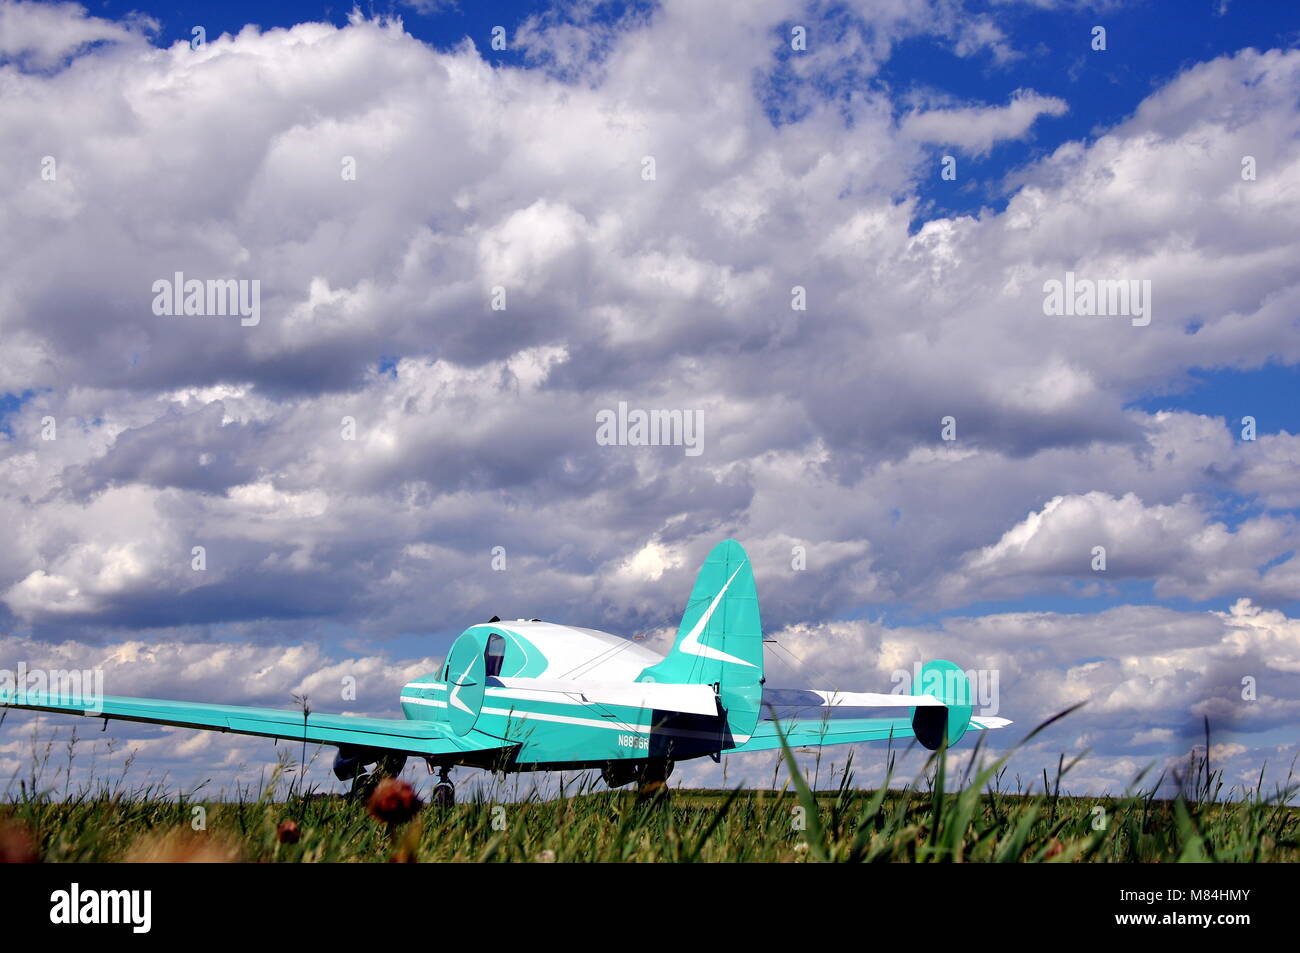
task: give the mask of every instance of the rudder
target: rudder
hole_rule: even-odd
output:
[[[763,639],[756,586],[749,558],[738,541],[728,539],[716,545],[702,564],[681,621],[675,643],[664,660],[643,670],[636,680],[678,684],[717,684],[731,736],[739,743],[750,737],[759,718],[763,676]]]

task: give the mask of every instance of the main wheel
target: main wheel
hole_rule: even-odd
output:
[[[391,753],[386,753],[375,763],[369,773],[358,774],[354,777],[349,797],[363,801],[367,800],[377,787],[380,781],[386,777],[398,777],[405,766],[407,759],[406,755]]]
[[[356,776],[353,780],[350,792],[347,796],[351,799],[363,802],[367,801],[378,785],[382,777],[381,773],[377,771]]]
[[[455,798],[453,785],[448,782],[442,782],[436,785],[432,793],[432,802],[434,806],[441,808],[450,808],[454,803]]]

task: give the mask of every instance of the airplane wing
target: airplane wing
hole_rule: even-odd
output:
[[[910,718],[804,718],[782,719],[778,722],[790,748],[854,743],[889,739],[906,740],[915,737]],[[748,741],[727,753],[780,749],[781,743],[776,721],[759,721]],[[989,716],[972,716],[968,729],[989,730],[1004,727],[1012,723],[1008,719]]]
[[[472,736],[458,737],[446,726],[433,722],[398,719],[384,719],[311,712],[305,716],[301,710],[231,706],[167,700],[106,696],[95,699],[70,697],[60,694],[28,692],[0,700],[2,707],[99,717],[335,745],[351,745],[384,749],[420,756],[479,751],[503,746],[497,739],[482,739],[490,743],[476,743]]]

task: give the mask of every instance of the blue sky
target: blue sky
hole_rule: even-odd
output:
[[[1006,196],[1006,176],[1022,164],[1068,140],[1085,139],[1127,117],[1150,91],[1192,64],[1249,47],[1265,49],[1293,45],[1300,34],[1300,8],[1259,0],[1166,2],[1053,4],[966,3],[965,10],[992,16],[1026,53],[1012,71],[998,69],[982,58],[958,55],[950,45],[925,35],[900,41],[874,81],[900,93],[923,88],[967,100],[1003,102],[1019,87],[1069,99],[1069,113],[1040,120],[1029,140],[1003,143],[986,157],[971,159],[976,182],[944,183],[935,176],[919,182],[923,205],[917,221],[941,215],[977,213],[982,207],[1003,208]],[[369,15],[400,15],[408,33],[438,48],[449,49],[470,38],[488,62],[522,68],[530,65],[519,51],[490,49],[491,30],[502,25],[510,35],[531,16],[573,17],[568,5],[539,2],[463,3],[375,3],[358,5]],[[351,8],[346,4],[228,2],[148,4],[131,2],[88,4],[94,14],[121,19],[138,10],[158,20],[157,43],[188,42],[198,24],[214,37],[254,23],[264,29],[318,20],[344,26]],[[594,3],[591,22],[606,23],[653,10],[653,3]],[[826,31],[839,34],[856,28],[845,4],[818,4],[829,16]],[[1092,56],[1090,30],[1097,24],[1107,28],[1106,57]],[[828,88],[830,97],[850,95],[853,85]]]
[[[817,669],[868,689],[913,649],[999,669],[1024,721],[1087,687],[1097,711],[1055,742],[1099,751],[1085,784],[1099,790],[1139,759],[1181,755],[1197,712],[1231,710],[1220,676],[1248,669],[1270,685],[1270,706],[1231,715],[1241,773],[1285,741],[1300,699],[1285,681],[1300,645],[1300,363],[1297,201],[1300,8],[1264,3],[939,2],[814,4],[440,5],[38,4],[1,1],[0,67],[13,92],[0,107],[0,161],[7,165],[0,260],[0,516],[13,530],[0,572],[0,651],[31,658],[85,655],[115,672],[117,691],[267,705],[351,666],[371,680],[366,712],[388,714],[400,678],[441,656],[464,625],[495,615],[561,620],[664,641],[703,553],[729,535],[752,553],[768,628]],[[260,323],[153,314],[151,283],[175,273],[260,281]],[[596,445],[593,415],[620,402],[701,412],[705,452]],[[1155,318],[1045,315],[1041,289],[1063,275],[1151,282]],[[218,756],[251,767],[261,750],[232,742]],[[186,770],[143,728],[159,769]],[[810,673],[774,662],[774,681],[794,685]],[[807,50],[788,48],[791,26],[807,26]],[[507,27],[510,49],[489,49],[495,25]],[[1106,572],[1089,568],[1094,545],[1107,547]],[[510,553],[505,573],[489,565],[494,545]],[[204,50],[186,48],[194,25],[207,30]],[[1257,418],[1257,440],[1240,439],[1244,415]],[[1093,26],[1106,27],[1106,50],[1090,50]],[[208,568],[192,570],[192,546],[205,546]],[[504,313],[488,303],[493,287],[509,292]],[[808,311],[791,308],[792,287],[806,289]]]

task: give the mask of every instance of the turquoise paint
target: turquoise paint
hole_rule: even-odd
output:
[[[444,715],[453,732],[459,736],[466,735],[474,726],[479,717],[484,699],[487,679],[486,674],[485,652],[490,632],[484,629],[469,629],[452,646],[446,665],[449,688],[446,707],[435,709]]]
[[[952,746],[959,742],[970,724],[972,712],[972,698],[969,678],[961,668],[951,661],[940,659],[923,664],[914,677],[912,694],[930,694],[944,702],[947,707],[947,745]],[[913,717],[917,709],[911,709]]]

